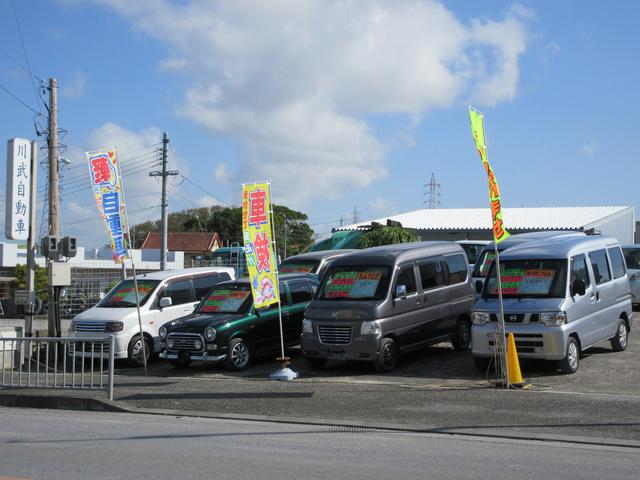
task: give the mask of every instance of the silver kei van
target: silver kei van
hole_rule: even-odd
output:
[[[505,333],[513,333],[519,357],[558,361],[560,370],[565,373],[577,372],[581,351],[605,341],[611,341],[614,351],[626,350],[632,317],[629,283],[620,246],[615,238],[599,236],[570,236],[532,242],[509,248],[500,255],[500,263],[505,326]],[[484,371],[494,353],[499,307],[495,265],[492,264],[481,297],[474,305],[472,335],[472,354],[477,367]]]
[[[509,248],[529,242],[533,241],[546,240],[569,236],[573,237],[578,236],[584,238],[586,234],[580,231],[565,231],[548,230],[544,231],[537,231],[511,235],[509,238],[499,243],[497,248],[499,253]],[[488,242],[478,256],[472,271],[472,281],[476,299],[480,296],[485,280],[495,256],[495,242]]]
[[[371,248],[346,255],[334,260],[324,275],[316,297],[306,309],[302,327],[301,344],[303,356],[312,367],[321,367],[329,359],[351,360],[371,362],[379,371],[390,371],[396,366],[400,353],[450,339],[456,350],[468,350],[470,343],[470,314],[473,303],[473,297],[465,253],[460,245],[450,242],[416,242]]]

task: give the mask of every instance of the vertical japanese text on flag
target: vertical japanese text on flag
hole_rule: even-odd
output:
[[[124,201],[120,171],[117,157],[117,153],[115,149],[87,152],[92,188],[99,211],[102,217],[110,237],[114,261],[119,263],[124,259],[129,257],[129,246],[126,238],[127,228],[126,210]]]
[[[272,245],[271,215],[270,208],[270,183],[247,184],[243,185],[243,240],[249,275],[256,308],[267,306],[279,302],[279,296],[276,272],[276,263]]]
[[[501,203],[501,197],[496,177],[488,161],[484,128],[483,114],[470,107],[469,112],[473,137],[484,168],[488,176],[489,192],[492,220],[492,228],[495,243],[499,243],[509,237],[510,233],[504,228]]]

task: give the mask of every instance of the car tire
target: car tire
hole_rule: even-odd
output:
[[[626,350],[628,343],[628,335],[629,333],[627,324],[624,319],[620,319],[616,331],[616,335],[610,339],[612,347],[615,351],[622,351]]]
[[[252,357],[250,346],[241,338],[233,338],[229,344],[227,356],[225,360],[225,366],[228,370],[235,371],[245,370],[249,365],[251,363]]]
[[[128,350],[128,355],[127,359],[129,364],[134,367],[139,367],[144,365],[144,361],[142,355],[142,344],[140,340],[140,335],[135,335],[129,343]],[[152,347],[151,343],[147,337],[144,337],[146,358],[146,363],[148,364],[151,357],[153,347]]]
[[[466,319],[461,319],[456,325],[454,335],[452,339],[452,345],[455,351],[466,351],[470,349],[471,345],[471,322]]]
[[[304,357],[306,363],[309,368],[317,370],[321,369],[326,365],[327,361],[327,360],[323,358],[305,357]]]
[[[396,368],[400,354],[399,349],[395,341],[391,338],[383,338],[381,342],[378,357],[373,363],[375,369],[380,372],[390,372]]]
[[[580,355],[580,348],[577,340],[573,337],[569,337],[567,344],[565,358],[559,361],[559,367],[562,373],[569,374],[576,373],[579,367]]]

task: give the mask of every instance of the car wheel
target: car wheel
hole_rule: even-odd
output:
[[[127,359],[130,365],[136,367],[144,366],[144,362],[142,354],[143,350],[142,343],[140,339],[140,335],[135,335],[132,339],[129,344],[128,349],[128,357]],[[146,358],[147,365],[148,364],[152,351],[152,347],[151,343],[148,338],[144,337],[144,341]]]
[[[475,368],[484,373],[486,373],[489,367],[489,365],[491,360],[490,358],[480,357],[473,357],[473,361]]]
[[[565,358],[559,362],[559,367],[562,372],[566,374],[573,374],[578,370],[580,357],[580,349],[579,345],[577,341],[574,337],[569,337],[567,344],[566,353]]]
[[[251,360],[251,352],[248,344],[241,338],[234,338],[229,344],[227,357],[225,361],[225,365],[228,370],[233,370],[238,371],[247,368]]]
[[[471,346],[471,322],[468,320],[460,320],[456,325],[454,336],[452,339],[452,345],[455,351],[467,351]]]
[[[628,329],[626,321],[620,318],[617,328],[616,335],[611,339],[611,343],[612,347],[615,351],[622,351],[626,350],[628,343]]]
[[[304,356],[306,364],[312,369],[322,369],[326,364],[327,360],[323,358],[305,357]]]
[[[396,367],[399,357],[399,350],[395,341],[390,338],[383,338],[381,343],[377,360],[374,362],[374,366],[377,371],[384,372],[390,372]]]

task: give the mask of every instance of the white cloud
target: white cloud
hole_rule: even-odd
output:
[[[68,98],[79,98],[85,95],[86,89],[86,75],[81,72],[75,72],[72,76],[67,83],[62,86],[61,93],[62,96]]]
[[[237,181],[269,178],[274,181],[274,200],[302,204],[313,198],[338,196],[347,189],[365,187],[387,175],[384,157],[387,148],[364,121],[368,115],[405,114],[410,124],[418,120],[426,111],[453,106],[456,101],[472,99],[477,106],[492,105],[515,98],[519,80],[519,60],[527,46],[526,22],[532,18],[532,12],[516,3],[502,20],[474,20],[467,26],[442,4],[432,0],[365,1],[289,0],[248,0],[228,1],[192,0],[173,3],[166,0],[94,0],[113,9],[132,23],[133,27],[167,45],[167,57],[159,66],[162,71],[180,72],[193,80],[177,113],[217,135],[223,134],[239,140],[247,156],[233,167],[235,172],[251,172],[255,178],[244,178],[240,173],[230,174],[225,166],[214,174],[220,180]],[[287,186],[279,191],[276,184]]]
[[[162,134],[158,128],[152,127],[135,132],[114,123],[107,123],[90,133],[86,141],[86,151],[116,147],[121,164],[124,189],[126,197],[128,216],[130,226],[151,219],[160,218],[161,189],[159,177],[150,177],[148,172],[160,169],[158,147]],[[64,234],[79,237],[83,246],[94,247],[108,243],[107,231],[99,218],[93,195],[88,188],[83,188],[82,176],[86,175],[87,186],[89,182],[84,152],[77,150],[69,150],[68,155],[72,162],[71,171],[61,170],[61,197],[65,207],[61,209]],[[170,169],[176,167],[170,163]]]
[[[383,198],[379,197],[369,202],[368,203],[368,208],[372,218],[379,218],[390,215],[394,213],[397,213],[398,209],[395,203]]]
[[[592,156],[596,154],[598,147],[598,143],[595,141],[594,141],[583,144],[582,149],[583,153],[588,156]]]
[[[555,42],[548,42],[543,48],[541,52],[541,58],[544,63],[550,63],[551,59],[560,53],[561,49],[559,45]]]

